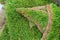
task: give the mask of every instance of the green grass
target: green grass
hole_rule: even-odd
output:
[[[10,37],[8,31],[9,31],[7,25],[5,23],[4,28],[3,26],[1,33],[0,31],[1,36],[0,34],[0,40],[9,40]]]
[[[42,11],[30,10],[26,8],[19,8],[17,11],[18,13],[25,17],[29,17],[28,16],[30,17],[32,22],[35,22],[36,21],[45,29],[46,26],[48,21],[48,14],[46,13],[42,10]]]
[[[56,7],[58,6],[52,4],[51,7],[52,7],[53,15],[52,13],[53,17],[53,21],[52,19],[53,23],[52,21],[52,27],[51,25],[50,31],[48,35],[46,40],[60,40],[59,35],[60,37],[60,30],[59,32],[60,28],[60,7]],[[58,9],[59,9],[59,10],[58,11]]]
[[[29,23],[27,19],[21,15],[20,15],[16,12],[16,8],[18,8],[25,7],[23,8],[37,6],[44,5],[51,2],[50,1],[50,0],[49,1],[49,2],[45,0],[31,0],[33,1],[29,0],[22,0],[24,1],[20,0],[6,0],[5,8],[6,20],[6,24],[4,29],[0,37],[0,40],[40,40],[42,35],[36,27],[35,25],[32,29],[33,30],[30,30]],[[60,32],[58,32],[58,31],[60,27],[59,25],[60,25],[59,21],[60,23],[60,18],[59,20],[60,16],[60,10],[58,12],[58,8],[59,10],[60,8],[60,7],[55,7],[57,6],[52,5],[52,9],[54,13],[53,14],[53,23],[50,31],[48,35],[46,40],[59,40],[59,36],[58,36]],[[27,13],[31,14],[29,13],[33,14],[32,15],[37,12],[34,11],[31,11]],[[38,19],[42,21],[39,22],[41,22],[44,27],[43,22],[41,19],[40,19]],[[44,18],[46,17],[44,16],[42,16],[44,14],[40,15],[42,14],[39,15],[41,16]],[[45,20],[47,19],[45,19],[43,19]],[[41,12],[38,12],[39,13]],[[37,16],[36,15],[36,17],[37,17]]]
[[[6,20],[7,20],[7,27],[9,31],[8,32],[10,37],[11,37],[9,38],[10,40],[39,40],[41,38],[42,34],[39,32],[39,30],[34,26],[32,30],[30,30],[30,27],[29,27],[28,20],[26,18],[23,17],[16,12],[16,8],[18,8],[18,7],[32,7],[32,6],[37,6],[40,5],[39,3],[38,4],[35,4],[35,2],[29,0],[24,0],[22,1],[22,0],[18,0],[16,1],[16,0],[6,0],[5,9],[6,10]],[[1,40],[3,40],[2,38]],[[4,38],[4,35],[3,38]],[[37,1],[37,0],[36,0]],[[38,1],[39,1],[39,0]],[[37,2],[36,2],[37,3]],[[31,5],[32,4],[32,5]],[[42,5],[42,4],[41,4]],[[38,33],[38,34],[37,34]],[[6,38],[5,38],[6,39]]]
[[[0,0],[0,2],[4,2],[6,0]]]
[[[1,0],[0,0],[1,3],[3,1]]]

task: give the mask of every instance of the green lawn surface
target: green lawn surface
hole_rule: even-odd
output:
[[[6,22],[5,27],[1,34],[0,39],[1,40],[40,40],[42,36],[42,33],[38,30],[36,26],[33,27],[31,31],[29,25],[29,21],[23,16],[18,14],[18,12],[16,12],[16,8],[25,8],[30,7],[43,5],[48,4],[46,3],[51,3],[50,0],[49,1],[49,2],[47,1],[49,0],[6,0],[5,8]],[[59,40],[59,38],[60,34],[59,36],[60,30],[59,32],[60,28],[60,22],[59,24],[60,20],[60,10],[57,9],[60,9],[60,7],[55,6],[57,5],[51,4],[51,7],[53,12],[52,16],[53,15],[52,25],[49,32],[47,37],[46,40]],[[42,16],[42,18],[43,18],[45,22],[44,21],[44,25],[42,19],[38,19],[42,21],[39,21],[43,24],[40,25],[45,26],[45,23],[48,17],[45,19],[44,19],[46,15],[44,16],[43,16],[44,14],[43,12],[42,15],[41,14],[40,12],[38,12],[39,14],[36,14],[41,16]],[[30,14],[31,12],[31,16],[32,15],[37,12],[34,11],[29,11],[28,13]],[[36,17],[37,17],[38,16],[36,16]]]

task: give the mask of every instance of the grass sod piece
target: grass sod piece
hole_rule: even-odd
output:
[[[29,0],[6,0],[5,8],[6,12],[6,19],[8,23],[7,22],[8,27],[7,25],[9,31],[10,39],[11,40],[39,40],[41,36],[39,35],[41,35],[37,28],[35,26],[31,32],[29,28],[28,21],[26,20],[27,19],[23,17],[17,13],[15,9],[21,7],[25,7],[23,8],[27,7],[31,7],[35,6],[44,5],[41,3],[41,4],[37,2],[40,1],[40,2],[43,0],[38,0],[35,5],[34,1],[36,0],[30,2]],[[44,1],[43,3],[45,4]],[[38,4],[37,5],[37,3],[38,3]],[[32,5],[31,6],[31,4],[32,4]],[[32,33],[32,31],[33,31],[33,32]],[[38,33],[38,34],[37,35],[37,33]]]
[[[32,20],[32,22],[36,22],[35,21],[40,24],[43,28],[44,30],[47,24],[48,18],[47,11],[46,13],[42,11],[44,10],[41,11],[28,9],[26,8],[17,8],[16,11],[23,16],[27,18],[30,17],[30,21],[31,19],[30,23]],[[27,20],[28,20],[29,19],[27,19]]]
[[[43,20],[42,18],[45,18],[46,20],[43,21],[47,22],[47,15],[42,12],[41,12],[41,15],[40,12],[37,11],[35,12],[35,11],[32,11],[30,10],[30,11],[25,10],[26,13],[30,13],[28,15],[30,15],[32,17],[33,15],[32,15],[32,12],[35,15],[32,19],[33,21],[37,19],[37,17],[41,16],[42,18],[39,18]],[[25,25],[27,24],[24,21]],[[21,26],[23,26],[22,24]],[[30,29],[30,27],[28,29]],[[37,14],[37,16],[36,15]],[[43,16],[45,16],[43,17]],[[44,26],[44,24],[43,25]],[[26,11],[27,11],[27,12]],[[27,15],[27,14],[26,15]],[[40,14],[40,15],[39,14]],[[39,15],[39,16],[38,15]],[[36,16],[36,17],[35,16]],[[34,18],[34,19],[33,19]],[[39,20],[40,21],[40,20]],[[42,23],[42,22],[41,22]],[[26,28],[26,27],[25,27]],[[32,31],[31,31],[32,32]],[[39,34],[40,34],[40,33]]]

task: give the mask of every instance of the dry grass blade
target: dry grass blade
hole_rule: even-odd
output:
[[[52,20],[52,12],[50,6],[51,5],[46,5],[46,7],[48,15],[48,23],[45,30],[41,39],[41,40],[45,40],[46,37],[49,32],[51,26]]]

